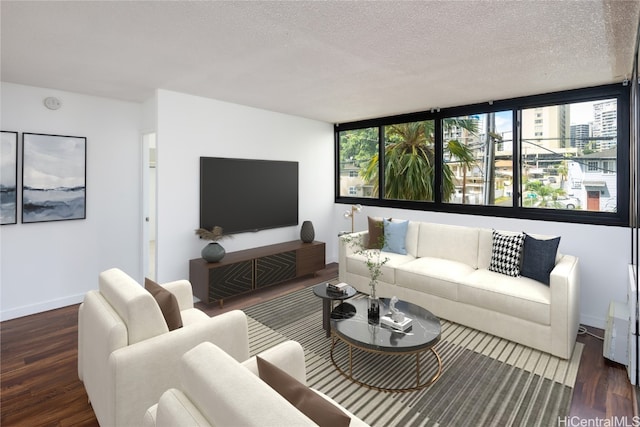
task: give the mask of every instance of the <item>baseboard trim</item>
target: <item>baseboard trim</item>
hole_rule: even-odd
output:
[[[82,302],[84,298],[84,294],[79,294],[66,297],[30,305],[23,306],[1,311],[0,314],[0,321],[4,321],[26,316],[64,307],[71,305],[78,304]]]
[[[602,329],[604,330],[606,325],[606,321],[604,317],[598,317],[586,315],[582,314],[580,317],[580,323],[583,325],[589,326],[597,328]]]

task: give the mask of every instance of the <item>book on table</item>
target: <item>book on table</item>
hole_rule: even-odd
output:
[[[337,284],[333,284],[327,283],[327,291],[337,294],[346,294],[347,292],[348,285],[342,282]]]
[[[380,324],[400,331],[406,331],[412,327],[412,319],[405,316],[401,322],[397,322],[392,319],[391,313],[389,313],[380,317]]]

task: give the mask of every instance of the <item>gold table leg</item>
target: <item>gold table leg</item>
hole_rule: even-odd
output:
[[[340,374],[346,378],[359,385],[372,389],[385,392],[393,392],[398,393],[415,391],[420,390],[429,386],[436,382],[439,378],[442,372],[442,362],[440,356],[433,347],[408,353],[403,353],[378,351],[360,347],[352,344],[343,340],[332,331],[332,343],[330,351],[331,361]],[[371,353],[403,356],[410,355],[415,353],[416,359],[416,386],[404,388],[391,388],[376,386],[357,380],[353,375],[353,356],[352,352],[354,347],[360,350]],[[436,359],[438,364],[437,372],[428,380],[422,383],[420,376],[420,358],[421,354],[429,350],[432,352]],[[344,372],[336,362],[334,356],[334,350],[338,341],[343,341],[348,346],[349,364],[349,373]]]

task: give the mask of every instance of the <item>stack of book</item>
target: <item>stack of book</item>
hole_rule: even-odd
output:
[[[334,284],[327,283],[327,292],[338,295],[343,295],[347,294],[347,289],[348,285],[345,283],[339,283],[334,285]]]
[[[389,314],[382,316],[380,320],[381,325],[386,326],[399,331],[406,331],[412,327],[412,319],[405,316],[401,322],[397,322],[393,320],[391,312]]]

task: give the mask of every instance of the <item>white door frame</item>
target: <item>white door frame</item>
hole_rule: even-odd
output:
[[[157,243],[154,246],[154,252],[150,254],[150,238],[157,239],[156,220],[156,211],[157,178],[152,183],[151,168],[155,172],[155,159],[150,154],[152,150],[156,150],[156,132],[147,132],[142,134],[141,172],[142,194],[141,200],[142,208],[141,228],[142,232],[141,241],[142,255],[141,257],[142,261],[141,271],[143,276],[141,282],[144,283],[144,278],[148,277],[156,281],[157,277]],[[150,259],[154,262],[150,266]]]

